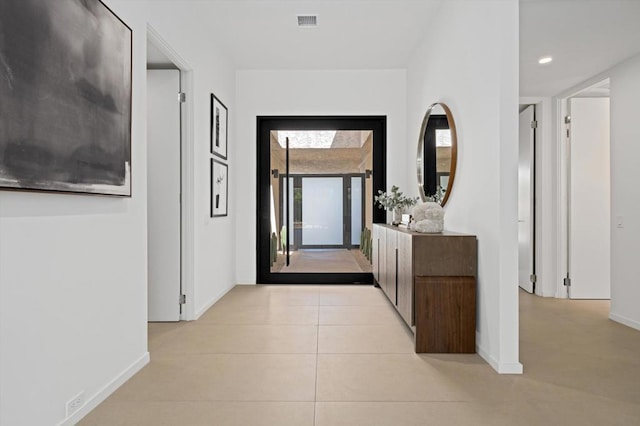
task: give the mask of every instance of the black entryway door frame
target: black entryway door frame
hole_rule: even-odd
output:
[[[272,273],[270,266],[271,224],[270,217],[271,177],[270,154],[270,135],[272,131],[355,130],[369,130],[373,132],[372,157],[373,169],[372,178],[372,189],[374,196],[379,190],[386,191],[386,116],[257,116],[257,197],[256,230],[257,284],[373,284],[373,273]],[[371,205],[373,223],[384,223],[386,219],[386,212]]]

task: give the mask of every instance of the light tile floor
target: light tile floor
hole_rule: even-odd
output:
[[[477,355],[415,355],[410,334],[380,290],[369,286],[237,286],[196,322],[148,325],[151,363],[85,418],[80,425],[169,425],[173,426],[218,425],[337,426],[476,425],[640,425],[640,332],[607,320],[609,303],[605,301],[571,301],[540,298],[520,293],[521,360],[525,366],[524,376],[500,376]]]

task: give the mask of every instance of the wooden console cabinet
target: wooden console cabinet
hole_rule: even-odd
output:
[[[436,234],[423,234],[388,225],[374,224],[372,234],[373,252],[372,261],[374,279],[414,333],[416,353],[475,353],[476,305],[477,243],[476,236],[447,232]]]

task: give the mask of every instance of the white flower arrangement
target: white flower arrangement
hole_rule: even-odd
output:
[[[393,211],[394,210],[407,208],[413,206],[418,202],[418,198],[411,198],[404,195],[399,191],[399,187],[393,185],[391,189],[391,193],[389,194],[380,190],[379,189],[378,194],[374,198],[376,203],[378,203],[379,207],[384,209]]]

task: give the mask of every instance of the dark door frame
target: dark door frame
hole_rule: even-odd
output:
[[[372,189],[374,196],[379,190],[386,191],[386,116],[257,116],[257,200],[256,223],[257,284],[352,284],[356,283],[369,284],[373,282],[372,273],[272,273],[270,269],[270,249],[271,245],[270,234],[271,225],[270,218],[270,188],[271,178],[270,155],[270,132],[280,130],[369,130],[373,131],[372,156],[373,169],[372,180]],[[384,223],[386,219],[386,212],[371,205],[373,223]]]

